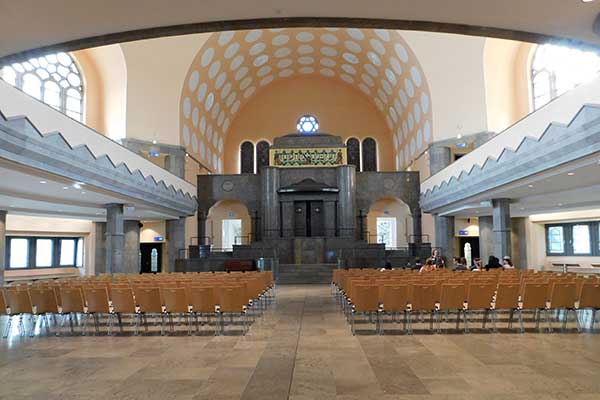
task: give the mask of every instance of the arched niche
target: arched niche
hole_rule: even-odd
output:
[[[367,216],[367,229],[369,242],[374,243],[381,242],[381,231],[378,232],[378,218],[382,223],[384,219],[392,219],[395,226],[395,231],[392,235],[395,239],[390,247],[406,248],[411,240],[410,236],[413,231],[413,221],[410,209],[408,205],[399,199],[392,197],[384,197],[371,204]]]
[[[249,244],[249,235],[251,231],[251,222],[247,207],[242,202],[235,200],[221,200],[213,205],[209,210],[206,221],[206,235],[212,239],[213,248],[218,251],[227,247],[227,239],[224,238],[224,224],[228,224],[227,220],[240,220],[241,224],[240,235],[236,234],[237,238],[237,244]]]

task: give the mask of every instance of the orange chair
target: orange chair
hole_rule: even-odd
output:
[[[523,310],[534,310],[534,318],[536,322],[536,329],[540,330],[540,321],[541,315],[543,312],[547,323],[549,332],[553,331],[548,313],[547,303],[548,291],[548,283],[524,283],[523,287],[522,302],[518,309],[520,328],[521,333],[525,333],[522,314]]]
[[[77,324],[77,314],[84,314],[84,301],[82,289],[78,287],[72,287],[61,286],[59,291],[61,299],[60,315],[62,316],[61,327],[64,325],[65,317],[68,317],[70,326],[71,334],[74,334],[74,319]],[[85,331],[81,334],[85,335]]]
[[[413,284],[409,306],[408,323],[408,330],[409,334],[413,334],[412,323],[412,314],[417,311],[418,311],[421,316],[421,321],[423,312],[430,312],[430,330],[433,330],[433,323],[436,306],[439,299],[440,291],[439,285],[432,283],[426,284]]]
[[[240,316],[242,321],[243,328],[242,331],[244,336],[247,332],[248,324],[246,309],[247,305],[245,291],[243,286],[225,286],[219,288],[219,301],[218,312],[220,317],[221,333],[225,335],[225,320],[224,318],[225,314],[229,314],[232,325],[233,324],[235,316]]]
[[[380,325],[380,334],[384,334],[384,319],[385,315],[390,314],[392,315],[392,323],[395,317],[398,313],[402,313],[404,317],[404,330],[406,333],[407,325],[408,306],[410,295],[410,286],[408,285],[390,284],[383,285],[382,302],[381,310],[382,314],[382,319]]]
[[[483,310],[483,315],[482,328],[485,329],[485,327],[488,315],[491,309],[492,300],[496,290],[496,283],[471,283],[469,286],[467,298],[467,306],[465,314],[465,324],[466,332],[468,332],[469,314],[470,316],[471,311],[478,310]]]
[[[159,315],[161,318],[161,335],[165,334],[164,327],[165,323],[161,300],[160,289],[157,287],[138,287],[135,291],[135,299],[138,306],[137,314],[138,316],[138,321],[143,321],[146,334],[148,331],[148,326],[147,319],[148,315]]]
[[[26,328],[23,320],[27,315],[32,319],[33,311],[28,292],[29,291],[16,288],[12,288],[4,291],[9,318],[5,333],[4,338],[8,337],[12,324],[12,317],[17,316],[19,317],[18,326],[19,332],[22,336],[26,334]]]
[[[440,302],[436,309],[437,323],[437,332],[441,333],[440,323],[441,325],[441,311],[450,311],[455,310],[457,315],[456,326],[457,331],[459,328],[461,312],[465,315],[465,322],[464,326],[465,332],[468,332],[468,323],[466,319],[466,311],[465,307],[466,295],[466,289],[465,284],[461,283],[453,284],[455,283],[446,283],[441,286]]]
[[[32,306],[35,311],[35,315],[38,320],[41,318],[42,322],[41,321],[40,331],[45,321],[47,332],[50,333],[49,317],[57,315],[59,312],[55,293],[53,289],[48,287],[45,288],[41,287],[36,288],[29,288],[29,295]],[[33,328],[37,325],[37,321],[35,321]]]
[[[498,332],[497,326],[498,316],[498,310],[509,310],[509,315],[508,328],[511,329],[512,327],[514,312],[519,309],[519,299],[520,285],[517,283],[499,283],[497,289],[496,295],[491,309],[492,317],[492,321],[494,332]]]
[[[576,327],[579,332],[581,332],[579,321],[575,307],[577,294],[576,292],[577,288],[575,283],[569,283],[557,282],[552,285],[552,289],[550,297],[550,304],[547,309],[554,309],[558,313],[561,309],[564,310],[564,315],[562,328],[563,332],[567,326],[569,311],[572,311],[575,315]]]
[[[168,317],[170,325],[170,333],[174,334],[173,314],[185,315],[188,325],[188,335],[191,335],[191,314],[185,288],[181,287],[166,287],[161,289],[162,291],[164,302],[164,312]],[[163,319],[163,331],[164,329],[164,317]]]
[[[596,317],[596,312],[600,307],[600,283],[594,282],[585,282],[581,287],[578,297],[579,298],[578,309],[579,310],[591,309],[592,315],[590,329],[594,332],[594,325]]]
[[[373,314],[376,314],[375,331],[379,333],[379,323],[380,319],[379,312],[379,288],[375,285],[357,285],[353,287],[352,294],[351,327],[352,334],[355,335],[355,318],[356,314],[368,314],[371,321]]]
[[[113,286],[111,289],[111,298],[112,308],[110,309],[108,330],[110,335],[112,334],[112,330],[114,318],[116,317],[118,321],[120,333],[123,333],[122,315],[128,315],[135,317],[135,323],[134,334],[137,335],[139,328],[139,320],[137,317],[137,312],[132,289],[129,287],[117,287]]]
[[[188,292],[188,296],[196,322],[196,332],[199,333],[198,318],[206,315],[208,325],[210,325],[211,316],[217,316],[215,308],[216,303],[212,288],[208,287],[192,286],[187,288]],[[215,329],[214,334],[218,335],[218,325],[215,320]]]
[[[94,321],[96,334],[99,334],[99,321],[100,315],[110,315],[108,289],[104,287],[90,287],[84,288],[83,292],[87,307],[85,311],[84,332],[87,332],[87,322],[90,316],[92,317]]]

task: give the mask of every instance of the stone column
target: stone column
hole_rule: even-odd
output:
[[[336,225],[335,227],[336,219],[336,204],[335,200],[325,200],[323,208],[324,208],[323,212],[325,235],[327,237],[335,237],[336,231]]]
[[[420,208],[416,208],[411,210],[412,218],[412,225],[413,233],[412,231],[413,237],[412,237],[414,245],[420,246],[422,243],[422,212]]]
[[[167,272],[171,272],[175,271],[175,260],[184,256],[179,254],[181,249],[185,249],[185,216],[175,220],[166,220],[166,231],[167,253],[168,261]]]
[[[282,236],[286,238],[290,238],[294,236],[294,228],[295,214],[294,201],[281,201],[280,203],[282,219],[281,222],[281,226],[283,235]]]
[[[362,209],[359,210],[358,221],[358,240],[361,240],[368,241],[367,233],[368,225],[367,218],[368,214],[368,210]]]
[[[136,220],[128,220],[124,222],[124,246],[123,257],[124,263],[122,272],[131,273],[139,273],[141,269],[140,256],[140,222]]]
[[[171,149],[168,154],[165,158],[165,169],[175,175],[183,179],[185,178],[185,150],[181,149],[177,150],[175,149]]]
[[[339,191],[338,212],[338,223],[339,233],[341,237],[347,237],[354,238],[355,236],[356,214],[355,216],[356,204],[355,194],[356,188],[356,184],[355,165],[345,165],[337,168],[337,179]]]
[[[504,256],[511,256],[512,251],[511,246],[511,229],[510,206],[510,199],[492,199],[493,211],[494,246],[495,256],[501,259]]]
[[[279,237],[280,231],[280,208],[278,191],[280,184],[280,178],[279,169],[274,167],[263,167],[261,170],[262,201],[261,201],[263,220],[263,237],[268,238],[272,238]]]
[[[431,176],[435,174],[451,164],[452,160],[451,159],[451,150],[449,147],[433,145],[428,149]]]
[[[4,274],[6,267],[5,263],[6,259],[6,224],[7,210],[0,210],[0,287],[4,286]]]
[[[524,270],[528,268],[527,245],[526,228],[527,222],[527,218],[523,217],[516,218],[512,218],[511,224],[512,228],[511,242],[512,244],[512,259],[515,266],[520,269]]]
[[[493,218],[490,216],[481,216],[478,218],[479,228],[479,239],[480,257],[484,265],[486,264],[489,257],[491,255],[494,253],[494,243],[493,222]]]
[[[249,244],[255,242],[261,241],[260,222],[259,212],[258,211],[253,209],[249,211],[250,216],[251,220],[251,232]]]
[[[208,211],[200,208],[198,208],[197,213],[197,235],[198,245],[210,244],[208,239],[206,237],[206,223]]]
[[[106,206],[107,213],[106,234],[106,273],[115,273],[124,272],[124,233],[123,204],[110,204]]]
[[[96,275],[107,272],[106,257],[106,222],[95,222],[93,223],[95,234],[95,251],[94,268],[94,272]]]
[[[435,225],[436,245],[440,250],[441,256],[445,259],[447,267],[451,266],[452,257],[454,256],[454,216],[443,216],[435,215],[434,218]]]

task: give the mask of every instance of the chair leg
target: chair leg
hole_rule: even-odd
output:
[[[540,310],[540,315],[543,310],[544,312],[545,318],[548,325],[548,332],[553,332],[553,328],[551,322],[550,315],[549,317],[550,310],[546,309],[542,310]]]
[[[464,321],[464,333],[469,333],[469,317],[468,319],[469,314],[469,310],[467,310],[463,309]]]
[[[461,310],[459,309],[457,309],[457,314],[456,325],[456,329],[458,332],[460,323]]]
[[[593,334],[594,331],[594,327],[596,316],[596,309],[592,309],[592,313],[591,324],[590,329]]]
[[[351,330],[353,337],[355,334],[355,325],[354,327],[355,321],[355,312],[353,311],[351,311],[351,316],[350,314],[351,322]]]
[[[32,325],[29,333],[29,337],[33,337],[34,336],[37,325],[40,319],[40,316],[36,315],[32,315],[31,318],[31,325]],[[41,326],[40,328],[40,333],[41,331]]]
[[[576,328],[579,334],[580,333],[582,332],[582,330],[577,313],[577,310],[573,308],[567,311],[573,311],[575,318]]]
[[[514,314],[514,309],[510,309],[509,315],[509,319],[508,328],[511,329],[512,329],[513,320]],[[497,318],[497,313],[496,316]]]
[[[5,328],[5,331],[3,335],[3,338],[7,338],[10,332],[12,326],[12,322],[13,316],[9,315],[8,317],[7,324]]]
[[[496,323],[497,317],[497,311],[494,309],[492,309],[490,319],[492,323],[492,328],[494,333],[497,333],[498,331]]]
[[[91,314],[87,313],[85,314],[84,315],[84,320],[82,332],[82,336],[86,336],[87,334],[87,326],[88,320]]]
[[[524,333],[525,331],[524,327],[522,313],[522,311],[519,307],[518,312],[518,316],[520,327],[520,333]]]

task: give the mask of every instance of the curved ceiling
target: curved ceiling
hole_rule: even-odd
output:
[[[426,78],[414,53],[397,31],[364,29],[314,28],[309,29],[289,28],[214,33],[203,45],[189,69],[182,92],[180,108],[180,142],[186,146],[187,151],[216,172],[222,172],[224,142],[237,112],[247,102],[252,100],[262,88],[277,80],[303,76],[317,76],[339,80],[361,92],[378,108],[386,122],[393,139],[397,169],[404,167],[413,157],[425,149],[432,137],[431,112],[431,98]]]
[[[0,42],[0,58],[30,50],[62,44],[51,49],[71,50],[131,40],[188,33],[225,30],[293,26],[356,26],[379,28],[425,30],[473,34],[542,42],[552,37],[565,38],[600,46],[600,37],[594,31],[594,22],[600,10],[600,1],[588,2],[577,0],[454,0],[450,6],[448,0],[379,0],[376,7],[369,1],[315,0],[274,0],[255,2],[247,2],[236,0],[214,1],[179,0],[176,5],[162,0],[108,0],[100,1],[58,0],[50,2],[35,0],[0,0],[0,37],[11,39]],[[20,57],[32,56],[30,52]]]

